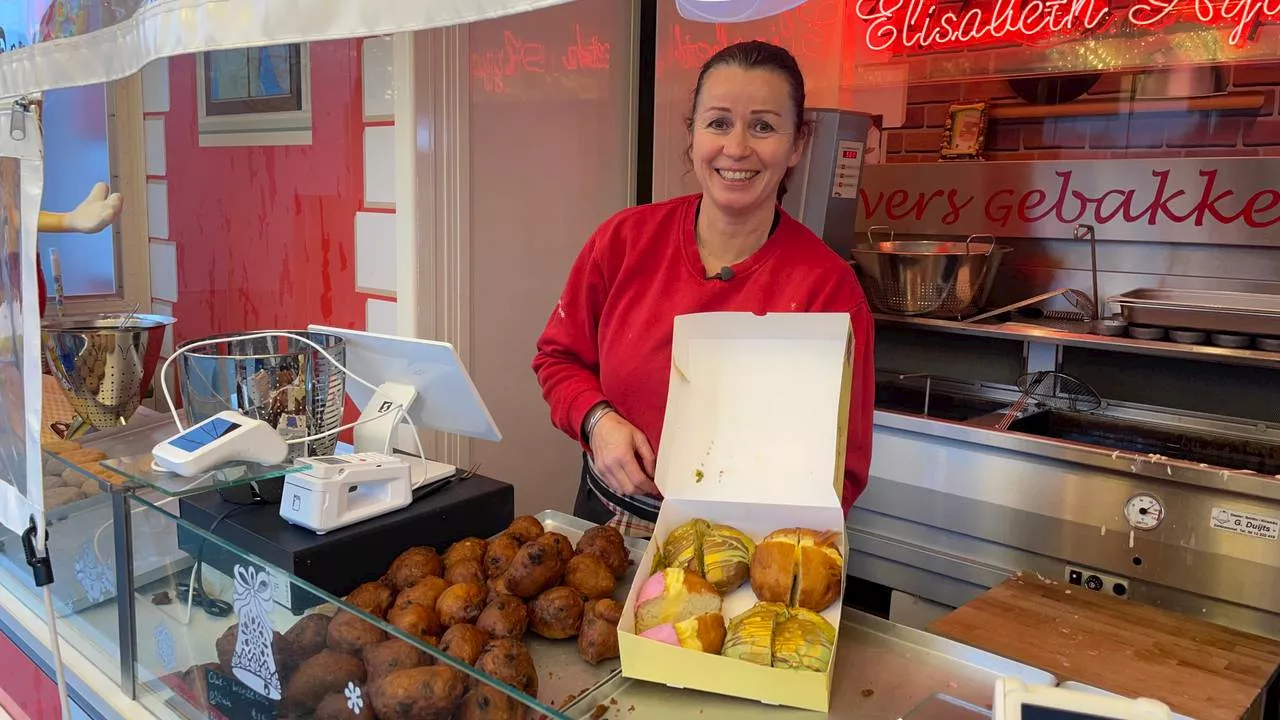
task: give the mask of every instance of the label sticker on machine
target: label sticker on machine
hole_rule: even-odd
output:
[[[1215,529],[1253,537],[1275,540],[1280,539],[1280,519],[1272,518],[1215,507],[1211,514],[1211,526]]]
[[[863,142],[853,141],[840,141],[838,145],[833,182],[832,197],[852,199],[856,200],[857,196],[865,146]]]

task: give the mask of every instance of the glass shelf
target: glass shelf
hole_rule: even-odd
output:
[[[283,477],[288,474],[310,469],[310,465],[264,465],[247,462],[232,463],[197,477],[187,478],[174,473],[157,472],[151,468],[152,450],[156,444],[174,435],[176,428],[169,415],[142,409],[122,428],[91,432],[77,439],[73,449],[60,448],[61,452],[44,451],[45,475],[63,475],[63,485],[72,485],[72,475],[95,482],[104,489],[110,486],[145,487],[171,498]]]
[[[196,477],[185,477],[175,473],[155,471],[152,467],[153,454],[147,453],[102,461],[102,466],[130,480],[162,493],[167,497],[178,497],[278,478],[294,473],[311,469],[309,465],[302,464],[288,465],[265,465],[248,462],[233,463]]]

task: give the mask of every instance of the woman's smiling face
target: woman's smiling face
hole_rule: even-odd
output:
[[[798,121],[786,76],[772,69],[748,69],[732,65],[723,65],[708,72],[703,81],[692,120],[692,140],[690,153],[695,175],[707,201],[712,202],[723,214],[734,216],[747,215],[776,203],[778,189],[788,170],[799,162],[804,148],[803,139],[797,131]]]

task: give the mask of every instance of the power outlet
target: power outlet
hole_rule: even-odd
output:
[[[1068,584],[1078,586],[1092,591],[1105,593],[1123,599],[1127,599],[1129,595],[1129,579],[1104,573],[1099,571],[1068,565],[1065,569],[1065,578]]]

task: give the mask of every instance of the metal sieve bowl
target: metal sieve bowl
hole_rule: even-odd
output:
[[[42,324],[42,338],[46,364],[62,388],[78,419],[68,436],[80,435],[89,426],[101,430],[121,426],[133,416],[151,385],[156,367],[160,359],[165,332],[176,320],[168,316],[118,313],[45,319]]]
[[[963,242],[917,241],[896,241],[874,242],[851,250],[855,272],[869,301],[876,310],[888,314],[958,319],[980,310],[990,294],[1000,262],[1013,248],[996,244],[993,237],[987,242],[973,242],[975,235]]]

